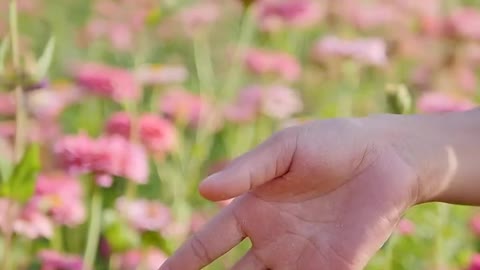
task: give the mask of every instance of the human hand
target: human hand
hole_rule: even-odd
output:
[[[238,197],[201,230],[195,234],[166,262],[161,266],[160,270],[197,270],[207,265],[248,237],[252,243],[252,248],[232,269],[263,269],[320,269],[353,270],[361,269],[388,238],[406,209],[419,201],[418,171],[406,160],[404,150],[398,150],[402,142],[392,142],[385,134],[385,121],[373,121],[365,119],[342,119],[315,122],[281,131],[254,150],[233,161],[226,169],[207,178],[200,186],[201,194],[212,201]]]

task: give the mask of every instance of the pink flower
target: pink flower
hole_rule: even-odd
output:
[[[305,28],[313,26],[321,20],[325,14],[325,8],[318,1],[310,0],[271,0],[267,1],[263,1],[259,3],[259,21],[261,29],[265,31],[277,31],[285,27],[294,28]]]
[[[473,256],[472,261],[468,269],[469,270],[480,270],[480,254],[477,254]]]
[[[11,228],[17,217],[20,213],[21,209],[21,205],[19,203],[6,198],[0,198],[0,213],[4,213],[4,214],[0,220],[0,227],[2,234],[8,233],[13,228]]]
[[[422,95],[419,99],[417,105],[418,109],[422,112],[429,113],[443,112],[456,111],[464,111],[469,110],[475,107],[475,104],[470,101],[466,99],[459,98],[455,96],[440,92],[427,92]]]
[[[81,270],[83,266],[83,262],[81,257],[77,255],[69,255],[60,253],[56,251],[50,250],[43,250],[39,252],[39,256],[41,263],[41,270]]]
[[[132,51],[135,47],[138,37],[146,23],[149,14],[158,9],[158,5],[155,1],[145,0],[129,1],[131,0],[120,0],[116,1],[110,0],[94,1],[92,18],[85,27],[83,35],[85,39],[83,43],[87,44],[101,38],[105,39],[115,50],[122,51]]]
[[[44,211],[51,215],[53,220],[57,223],[69,226],[74,226],[83,223],[86,214],[83,202],[83,191],[81,185],[78,180],[62,174],[42,174],[37,179],[35,194],[31,201]]]
[[[411,221],[407,219],[401,219],[397,227],[398,232],[402,235],[407,236],[413,235],[415,232],[415,224]]]
[[[122,101],[139,98],[140,94],[140,88],[133,74],[126,70],[94,63],[85,63],[87,64],[78,65],[74,70],[74,77],[78,85],[91,92],[98,95],[111,98],[117,101]]]
[[[168,121],[156,115],[150,114],[145,114],[140,117],[138,121],[139,123],[139,136],[141,141],[146,148],[153,152],[159,153],[161,154],[171,152],[174,148],[176,144],[176,134],[175,127]],[[129,139],[131,134],[131,119],[125,112],[120,112],[113,115],[108,121],[106,129],[108,134],[117,134]]]
[[[241,90],[238,96],[236,101],[232,104],[228,105],[225,109],[225,118],[230,121],[236,123],[240,123],[249,122],[253,120],[260,114],[263,97],[262,89],[257,86],[253,86]]]
[[[265,89],[262,107],[262,110],[264,114],[273,118],[280,119],[285,119],[290,117],[295,114],[300,112],[303,108],[303,104],[300,97],[296,91],[290,88],[282,86],[273,86]]]
[[[7,121],[1,122],[0,120],[0,137],[7,139],[11,139],[14,137],[16,129],[14,121]]]
[[[65,108],[75,102],[79,101],[81,97],[81,93],[77,89],[70,85],[63,85],[56,83],[53,88],[47,89],[43,89],[34,91],[28,94],[28,99],[27,99],[29,111],[38,119],[43,120],[53,120],[57,118],[62,112]]]
[[[146,231],[158,231],[166,228],[166,227],[171,221],[171,216],[170,211],[167,207],[162,204],[158,202],[141,199],[135,200],[128,200],[124,198],[119,198],[116,203],[116,207],[120,214],[134,227],[139,230]]]
[[[166,92],[160,99],[160,111],[165,115],[170,118],[190,125],[196,127],[203,121],[206,121],[206,118],[211,117],[213,113],[213,109],[209,103],[202,97],[181,89],[173,89]]]
[[[334,36],[328,36],[319,40],[313,47],[313,58],[318,61],[322,62],[328,59],[341,57],[350,58],[364,64],[376,66],[383,66],[387,64],[387,46],[384,40],[379,38],[370,38],[351,40],[342,39]]]
[[[115,23],[110,27],[109,34],[108,32],[110,42],[113,48],[120,51],[127,51],[131,50],[134,46],[134,36],[133,29],[128,25],[124,23]]]
[[[456,67],[452,72],[457,85],[460,89],[466,91],[464,92],[469,93],[474,94],[476,90],[477,86],[477,76],[475,72],[471,67],[463,65],[463,66]]]
[[[13,95],[9,93],[0,93],[0,115],[3,116],[10,116],[15,115],[16,109],[16,104],[14,95]]]
[[[36,239],[41,237],[48,238],[52,237],[53,233],[53,225],[51,221],[47,216],[42,213],[33,205],[27,205],[20,213],[18,217],[14,220],[13,225],[13,230],[17,233],[26,237],[30,239]]]
[[[451,14],[446,23],[448,32],[455,37],[472,40],[480,40],[480,11],[473,8],[464,8],[456,10]]]
[[[182,83],[187,79],[188,75],[188,70],[184,66],[176,65],[164,66],[160,65],[156,66],[152,65],[150,66],[144,66],[139,68],[136,73],[137,80],[141,83],[145,85],[158,85],[171,84]]]
[[[225,112],[226,119],[235,123],[239,123],[251,121],[260,114],[262,113],[270,117],[280,119],[285,119],[299,112],[303,109],[303,103],[295,90],[287,87],[277,85],[268,87],[252,86],[241,91],[236,102],[226,107]]]
[[[351,6],[349,6],[347,18],[354,25],[360,29],[368,30],[373,28],[386,27],[395,25],[397,27],[402,23],[403,18],[396,8],[390,4],[384,3],[377,3],[375,4],[368,4],[366,5],[362,4]]]
[[[474,234],[478,237],[480,237],[480,215],[477,215],[473,217],[470,223],[471,227],[472,230]]]
[[[219,19],[220,15],[220,11],[218,5],[212,2],[204,1],[189,6],[183,9],[177,14],[175,20],[176,18],[182,27],[183,25],[183,30],[189,35],[194,35],[200,31],[202,31],[215,23]]]
[[[112,136],[95,139],[90,138],[84,135],[78,135],[76,136],[68,136],[63,138],[55,144],[54,150],[60,165],[70,173],[78,174],[85,173],[92,173],[97,176],[98,183],[102,186],[109,186],[111,183],[111,175],[120,176],[130,179],[141,184],[146,183],[148,176],[148,163],[147,156],[143,148],[137,145],[131,143],[121,136]]]
[[[145,270],[154,270],[158,269],[159,265],[166,261],[167,257],[165,253],[157,249],[151,248],[145,250],[131,250],[124,253],[120,255],[120,263],[119,270],[128,270],[137,269],[140,267]]]
[[[245,59],[246,65],[250,71],[256,74],[264,76],[265,75],[272,74],[277,76],[285,80],[290,81],[295,81],[299,79],[301,72],[301,67],[296,58],[286,53],[280,52],[269,51],[261,49],[252,49],[248,51]]]

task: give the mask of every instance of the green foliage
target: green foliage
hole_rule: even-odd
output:
[[[5,69],[5,62],[7,55],[10,43],[10,39],[7,37],[3,39],[1,44],[0,45],[0,76],[1,76]]]
[[[30,144],[27,148],[22,158],[14,168],[11,175],[9,176],[7,181],[3,181],[0,187],[1,195],[19,202],[24,203],[32,196],[34,191],[37,175],[41,167],[40,160],[40,147],[36,144]]]
[[[46,76],[51,64],[52,64],[55,48],[56,41],[55,37],[51,37],[45,47],[42,53],[37,62],[37,67],[36,71],[34,75],[35,79],[40,80],[44,78]]]

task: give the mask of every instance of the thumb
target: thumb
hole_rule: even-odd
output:
[[[298,133],[298,129],[294,128],[290,128],[279,132],[253,150],[236,159],[228,166],[223,170],[210,176],[201,183],[199,189],[201,194],[206,198],[215,201],[224,200],[236,197],[245,193],[288,172],[296,148]]]

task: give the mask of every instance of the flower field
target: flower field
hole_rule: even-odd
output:
[[[480,102],[480,1],[476,0],[195,0],[0,0],[0,214],[0,269],[83,270],[101,269],[124,270],[155,270],[193,232],[230,202],[211,203],[198,195],[197,186],[203,178],[225,167],[232,159],[254,147],[278,130],[315,119],[362,116],[383,113],[412,114],[470,110]],[[480,211],[472,207],[437,204],[425,204],[411,209],[399,224],[397,230],[368,265],[367,270],[480,270]],[[206,269],[228,269],[251,244],[246,241]]]

